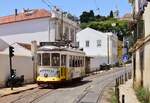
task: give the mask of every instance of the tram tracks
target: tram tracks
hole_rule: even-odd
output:
[[[37,99],[39,99],[46,96],[48,94],[57,89],[41,89],[37,88],[30,93],[28,93],[24,95],[25,94],[18,96],[20,97],[10,102],[11,103],[36,103],[34,102],[39,100]]]
[[[91,81],[93,81],[94,82],[96,78],[100,78],[99,79],[96,83],[95,81],[95,85],[97,85],[101,83],[102,83],[102,86],[99,88],[103,88],[98,92],[102,92],[100,93],[98,98],[100,99],[103,93],[103,89],[109,85],[110,84],[104,83],[104,82],[110,78],[110,76],[107,77],[107,75],[115,75],[116,73],[114,72],[118,72],[122,69],[118,69],[110,71],[107,72],[99,73],[95,75],[91,75],[87,77],[84,78],[83,81],[75,83],[69,83],[69,85],[65,85],[60,89],[42,89],[36,88],[32,90],[27,91],[22,93],[16,94],[13,96],[12,94],[12,97],[17,97],[12,100],[8,102],[0,102],[3,103],[37,103],[42,100],[54,93],[54,95],[60,93],[58,94],[62,94],[65,93],[69,95],[72,90],[72,89],[69,88],[73,88],[77,86],[77,87],[82,85],[84,86],[82,87],[84,88],[79,90],[83,90],[83,94],[81,91],[82,94],[79,94],[79,95],[76,100],[77,101],[72,103],[81,103],[83,102],[79,102],[88,94],[88,92],[92,87],[92,82],[88,82]],[[10,97],[6,97],[7,99],[11,98],[11,96]],[[105,78],[102,77],[106,76]],[[82,84],[87,84],[85,85]],[[111,76],[112,77],[114,76]]]
[[[103,75],[98,75],[101,76],[101,80],[100,80],[93,84],[96,85],[99,87],[101,87],[96,91],[95,92],[92,90],[92,84],[89,85],[80,96],[77,97],[73,103],[90,103],[88,102],[96,103],[100,103],[102,96],[104,92],[105,88],[112,84],[115,80],[115,75],[119,74],[121,70],[122,71],[124,71],[119,69],[117,70],[110,71],[106,73]],[[87,101],[89,96],[88,97],[88,92],[90,95],[93,91],[94,93],[93,92],[93,96],[95,93],[98,94],[96,98],[94,99],[96,100],[91,100]],[[93,79],[98,77],[96,76],[92,76],[92,77],[87,78],[89,79]],[[100,84],[102,85],[99,85]]]

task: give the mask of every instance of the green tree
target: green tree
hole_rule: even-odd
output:
[[[80,27],[83,29],[87,27],[94,28],[92,29],[98,30],[104,32],[111,32],[115,33],[118,37],[119,40],[123,40],[123,37],[128,36],[130,33],[131,35],[131,30],[130,30],[128,25],[128,21],[120,20],[113,18],[113,12],[111,9],[110,14],[108,17],[99,15],[94,15],[94,13],[92,10],[89,12],[84,11],[80,17],[80,21],[81,21]],[[114,26],[111,24],[115,24]]]
[[[112,18],[114,17],[113,12],[111,9],[109,17]]]
[[[128,22],[126,21],[122,21],[115,19],[109,19],[111,20],[107,20],[98,22],[82,23],[81,26],[82,30],[83,29],[87,27],[89,27],[99,31],[106,32],[111,32],[115,33],[118,37],[119,40],[123,40],[124,35],[125,36],[128,36],[130,33],[130,31],[128,27]],[[113,26],[112,25],[113,23],[117,25]]]
[[[87,23],[91,21],[94,21],[95,19],[94,13],[93,10],[91,10],[88,12],[84,11],[81,15],[80,18],[80,22],[83,23]]]

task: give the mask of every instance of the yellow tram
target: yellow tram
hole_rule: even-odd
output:
[[[43,46],[39,48],[37,52],[38,58],[38,69],[37,74],[38,72],[37,81],[38,85],[49,84],[57,84],[62,82],[76,79],[77,80],[81,80],[85,75],[85,53],[82,51],[78,49],[67,47],[48,46],[47,46]]]

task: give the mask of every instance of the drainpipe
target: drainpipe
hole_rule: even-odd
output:
[[[107,35],[107,47],[108,59],[108,65],[110,63],[109,52],[110,52],[109,49],[109,35]]]

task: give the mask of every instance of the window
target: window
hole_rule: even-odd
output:
[[[61,55],[61,66],[66,66],[66,55]]]
[[[72,60],[73,62],[72,57],[73,56],[70,56],[69,61],[69,65],[71,68],[73,64]]]
[[[73,36],[75,36],[75,32],[74,29],[70,29],[70,34],[71,38],[70,38],[73,43],[75,41],[75,37]]]
[[[77,44],[78,48],[80,45],[80,43],[78,41]]]
[[[84,57],[82,57],[82,68],[84,65]]]
[[[86,43],[86,47],[89,47],[89,40],[87,40]]]
[[[100,47],[101,45],[101,40],[97,40],[97,47]]]
[[[42,56],[42,65],[45,66],[50,66],[50,54],[48,53],[43,53]]]
[[[145,26],[144,21],[145,20],[141,20],[139,21],[138,22],[138,26],[137,24],[138,32],[138,38],[143,38],[145,33],[144,29],[145,30],[144,24]]]
[[[134,54],[133,57],[133,80],[136,81],[136,54]]]
[[[141,74],[141,86],[143,86],[143,81],[144,77],[143,79],[144,66],[144,50],[142,50],[144,49],[140,50],[139,57],[140,55],[140,68],[141,72],[140,70]]]
[[[52,66],[60,66],[60,54],[58,53],[52,53],[51,59],[52,63]]]
[[[68,39],[69,33],[69,29],[70,28],[66,27],[64,29],[63,39],[62,37],[63,40],[68,40],[69,38]]]
[[[38,58],[37,56],[38,60],[38,65],[42,66],[41,65],[41,54],[38,54]]]

